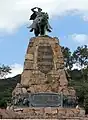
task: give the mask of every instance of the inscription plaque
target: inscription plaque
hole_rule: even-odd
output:
[[[46,74],[50,71],[52,70],[53,66],[53,52],[51,47],[49,43],[40,43],[38,49],[38,54],[37,61],[38,69],[42,72]]]
[[[33,107],[57,107],[61,106],[61,96],[59,94],[55,93],[34,93],[36,94],[31,94],[30,99],[32,108]]]

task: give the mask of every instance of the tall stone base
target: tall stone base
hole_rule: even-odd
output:
[[[64,67],[64,63],[63,56],[61,50],[61,48],[59,44],[59,39],[55,38],[47,37],[43,36],[45,37],[37,37],[31,38],[28,46],[25,58],[24,67],[23,72],[21,78],[21,83],[24,88],[26,88],[27,91],[31,93],[46,92],[53,92],[58,93],[62,92],[67,95],[71,95],[75,96],[75,92],[73,88],[68,89],[68,83],[65,72]]]
[[[23,72],[21,76],[21,83],[18,83],[15,89],[13,90],[12,95],[12,102],[14,109],[15,110],[19,111],[19,109],[24,111],[26,109],[30,111],[36,111],[33,113],[33,117],[36,112],[38,108],[38,112],[39,111],[43,110],[48,112],[50,111],[51,112],[50,115],[50,117],[53,109],[55,109],[58,113],[58,109],[60,112],[65,110],[65,108],[71,109],[76,107],[76,95],[75,91],[72,87],[68,87],[68,82],[66,76],[66,74],[64,68],[64,63],[63,56],[61,50],[61,48],[59,44],[59,40],[57,38],[53,38],[46,36],[39,36],[41,37],[37,37],[31,38],[29,43],[25,57],[24,67]],[[46,112],[45,113],[43,112],[45,114]]]
[[[37,37],[31,38],[29,43],[25,57],[24,67],[23,72],[21,76],[21,83],[18,83],[15,89],[13,90],[12,95],[12,102],[14,111],[19,113],[19,111],[22,112],[21,116],[25,114],[25,118],[58,118],[62,119],[63,117],[67,120],[66,116],[67,117],[69,118],[73,116],[75,117],[84,116],[85,112],[85,111],[76,107],[76,93],[73,87],[68,87],[68,82],[64,68],[64,61],[63,56],[61,50],[61,48],[59,44],[59,40],[57,38],[53,38],[46,36],[39,36],[41,37]]]

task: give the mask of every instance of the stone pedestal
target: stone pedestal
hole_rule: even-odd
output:
[[[18,83],[15,89],[13,90],[12,95],[12,101],[14,109],[15,112],[19,113],[19,111],[23,112],[19,115],[23,116],[23,118],[48,118],[55,118],[61,119],[63,118],[67,120],[68,119],[73,119],[76,117],[84,116],[85,112],[83,109],[75,108],[76,106],[76,93],[73,87],[68,87],[68,82],[66,77],[66,73],[64,69],[64,61],[63,57],[59,43],[59,39],[46,36],[42,36],[38,37],[35,37],[30,39],[29,43],[25,57],[24,67],[23,72],[21,76],[21,83]],[[81,118],[76,118],[79,119]]]
[[[61,91],[65,94],[68,95],[73,94],[73,96],[75,96],[75,92],[73,88],[69,89],[68,88],[68,83],[65,72],[64,67],[64,63],[63,56],[61,50],[61,48],[59,44],[59,39],[55,38],[48,37],[44,36],[45,37],[35,37],[31,38],[28,46],[25,58],[24,67],[23,72],[21,78],[21,83],[23,87],[27,89],[27,91],[31,93],[46,92],[53,92],[60,93]]]
[[[23,108],[23,111],[27,109],[25,108],[29,108],[26,110],[30,110],[30,112],[29,114],[31,114],[31,111],[35,111],[32,115],[37,114],[36,111],[38,109],[40,117],[40,119],[42,114],[46,116],[45,113],[50,114],[50,118],[52,115],[54,109],[57,113],[55,113],[55,118],[57,118],[58,114],[61,114],[66,112],[67,115],[68,113],[68,109],[69,111],[73,109],[76,110],[75,108],[76,104],[76,95],[75,91],[73,87],[68,87],[68,82],[66,77],[66,73],[64,69],[64,61],[63,57],[59,43],[59,39],[46,36],[42,36],[38,37],[35,37],[30,39],[29,43],[25,57],[24,67],[23,72],[21,76],[21,81],[20,85],[19,82],[14,90],[13,89],[12,96],[14,107],[15,108],[17,108],[17,110],[21,108],[21,111]],[[28,113],[27,112],[26,116],[27,118]],[[76,115],[73,111],[74,116]],[[65,111],[65,108],[69,108],[67,109]],[[43,112],[43,113],[41,112],[42,110]]]

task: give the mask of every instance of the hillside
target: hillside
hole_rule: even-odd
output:
[[[10,101],[11,95],[11,94],[17,83],[19,83],[21,79],[21,75],[20,74],[16,76],[11,78],[4,79],[0,79],[0,106],[4,106],[2,105],[7,102],[9,99]]]

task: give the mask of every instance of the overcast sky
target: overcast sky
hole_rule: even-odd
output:
[[[42,8],[44,10],[42,11],[48,12],[50,18],[49,22],[53,29],[52,33],[48,34],[53,37],[58,37],[60,40],[60,44],[68,47],[73,51],[79,46],[86,44],[88,44],[88,0],[44,0],[0,0],[0,58],[0,64],[10,65],[12,69],[12,73],[10,76],[16,75],[17,73],[21,73],[23,68],[24,58],[26,51],[28,43],[31,37],[35,35],[34,34],[29,32],[27,28],[30,24],[29,18],[32,13],[31,10],[31,8],[37,6]]]

